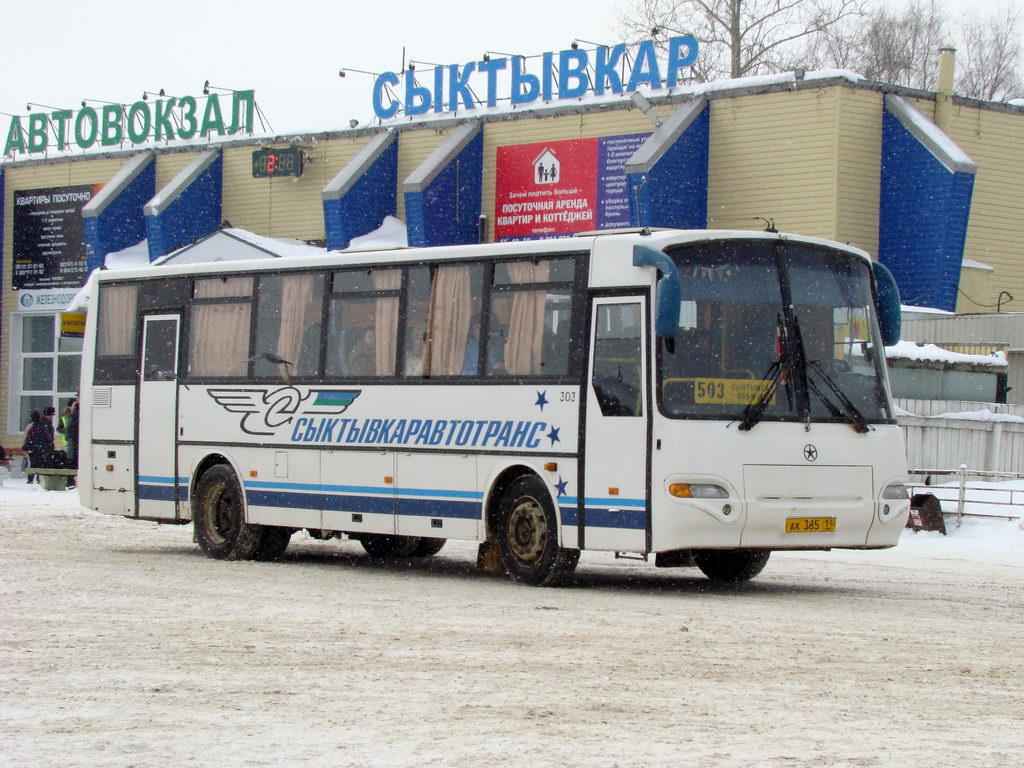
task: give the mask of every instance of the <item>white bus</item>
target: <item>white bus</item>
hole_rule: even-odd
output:
[[[281,556],[295,531],[356,539],[374,557],[429,556],[450,538],[480,543],[480,564],[532,585],[556,585],[572,572],[583,549],[652,558],[658,566],[697,566],[712,580],[741,581],[757,575],[773,550],[891,547],[897,542],[908,513],[904,443],[893,413],[882,345],[899,338],[898,293],[888,272],[855,247],[770,232],[641,230],[544,241],[339,253],[317,257],[162,266],[96,273],[84,349],[79,490],[84,504],[100,512],[169,523],[192,523],[199,547],[212,558],[265,560]]]

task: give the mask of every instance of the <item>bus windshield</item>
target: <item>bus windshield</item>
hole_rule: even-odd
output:
[[[883,367],[884,352],[873,315],[870,265],[862,259],[827,247],[787,241],[745,240],[706,242],[666,249],[678,268],[682,284],[681,314],[674,342],[659,346],[659,402],[667,417],[739,420],[742,429],[750,429],[762,421],[845,422],[864,432],[872,422],[891,421]]]

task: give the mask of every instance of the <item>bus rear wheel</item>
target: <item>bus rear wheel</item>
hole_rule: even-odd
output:
[[[210,558],[232,560],[252,559],[256,554],[261,542],[263,532],[260,526],[247,524],[244,519],[244,509],[242,489],[233,471],[227,465],[216,465],[204,472],[197,483],[192,503],[193,522],[196,539],[203,552]]]
[[[558,543],[558,528],[555,510],[546,487],[535,475],[524,475],[513,482],[506,491],[500,502],[497,539],[503,565],[513,581],[534,586],[558,586],[570,576],[578,563],[579,550],[561,548]]]
[[[698,568],[712,581],[724,583],[735,583],[750,580],[759,574],[768,562],[771,552],[767,550],[695,550],[692,554]]]
[[[377,534],[365,534],[360,537],[360,542],[364,549],[372,558],[407,558],[413,556],[420,543],[419,537]]]
[[[437,554],[445,545],[447,540],[443,538],[433,538],[421,537],[415,549],[412,554],[413,557],[428,557]]]
[[[275,526],[263,526],[259,544],[254,554],[254,560],[267,562],[279,559],[287,549],[294,531],[293,529]]]

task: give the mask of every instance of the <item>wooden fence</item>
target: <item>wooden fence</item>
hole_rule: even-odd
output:
[[[897,419],[903,429],[906,443],[908,467],[929,467],[955,470],[963,465],[972,470],[1015,473],[1024,472],[1024,406],[958,401],[896,400],[902,412]]]

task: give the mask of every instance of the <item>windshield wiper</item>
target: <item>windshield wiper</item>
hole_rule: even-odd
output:
[[[820,361],[815,360],[809,362],[807,367],[809,371],[817,374],[829,388],[842,406],[842,413],[821,389],[812,381],[808,379],[808,386],[826,406],[834,416],[845,415],[857,432],[865,433],[870,430],[866,419],[820,364]]]
[[[761,381],[768,380],[768,384],[757,399],[752,401],[744,408],[743,417],[738,427],[739,430],[748,431],[759,422],[778,389],[778,382],[782,373],[784,356],[772,363],[762,377]]]
[[[787,353],[787,345],[782,343],[779,358],[772,362],[761,378],[761,382],[768,380],[768,384],[757,398],[753,400],[744,408],[743,417],[738,428],[745,431],[749,430],[761,420],[765,411],[777,392],[779,381],[785,373],[787,382],[786,393],[791,411],[793,404],[793,394],[788,384],[792,377],[790,357]],[[785,337],[784,321],[781,315],[777,315],[777,326],[779,330],[780,339]]]

